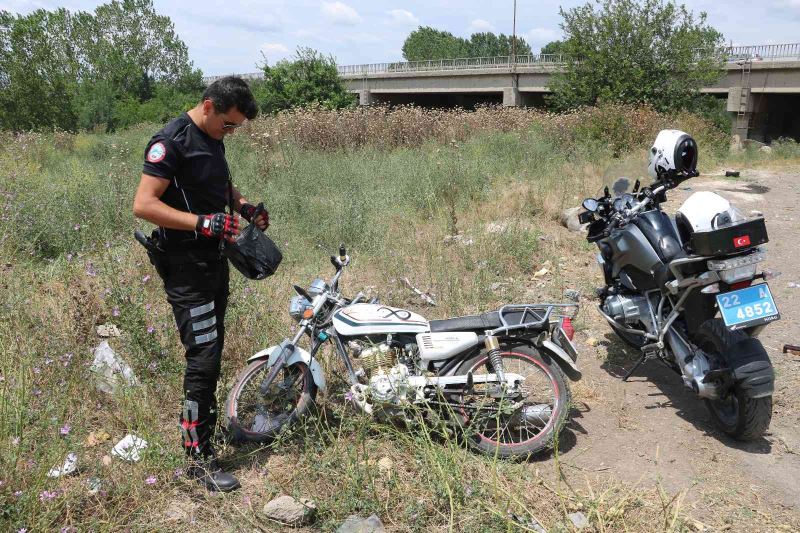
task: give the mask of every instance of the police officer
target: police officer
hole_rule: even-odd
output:
[[[150,257],[163,281],[185,351],[184,401],[179,420],[185,449],[190,458],[189,476],[197,479],[210,490],[230,491],[240,487],[237,478],[219,468],[211,442],[217,418],[215,392],[219,375],[225,330],[224,320],[228,297],[229,271],[227,261],[220,253],[222,239],[233,240],[239,232],[238,215],[225,213],[231,191],[233,208],[244,218],[264,231],[269,223],[269,215],[261,211],[256,221],[251,220],[256,209],[233,187],[229,188],[230,175],[225,156],[224,138],[258,113],[252,93],[244,80],[233,76],[223,78],[209,85],[198,105],[170,122],[152,137],[146,148],[143,171],[134,201],[134,215],[158,226],[151,241]]]

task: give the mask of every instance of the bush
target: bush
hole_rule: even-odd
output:
[[[278,62],[274,67],[263,66],[264,80],[252,82],[252,90],[262,112],[269,114],[292,108],[313,105],[328,109],[337,109],[354,105],[355,97],[346,90],[338,73],[333,56],[326,57],[311,48],[298,48],[295,58],[290,61],[286,60]]]

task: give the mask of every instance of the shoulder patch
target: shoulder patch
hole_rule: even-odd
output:
[[[166,154],[166,148],[162,142],[155,142],[150,148],[147,154],[146,158],[148,162],[152,163],[156,163],[160,162],[165,158]]]

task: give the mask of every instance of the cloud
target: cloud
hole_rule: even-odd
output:
[[[283,23],[275,16],[268,14],[258,14],[251,17],[247,17],[223,14],[217,14],[213,21],[209,21],[209,25],[222,27],[226,27],[237,30],[242,30],[257,33],[273,33],[282,31]]]
[[[361,17],[355,9],[339,1],[333,2],[323,2],[323,13],[333,24],[352,26],[357,24],[362,21]]]
[[[281,59],[288,57],[291,53],[289,49],[284,45],[280,43],[265,43],[261,46],[260,50],[269,63],[273,64]]]
[[[402,9],[393,9],[386,12],[390,17],[390,24],[397,26],[415,26],[419,25],[419,20],[412,12]]]
[[[474,33],[479,32],[495,32],[495,27],[491,23],[485,20],[481,19],[476,19],[471,22],[469,27],[469,31]]]
[[[561,39],[561,36],[559,32],[550,28],[537,27],[532,29],[526,33],[521,35],[530,43],[543,43],[545,44],[549,42]]]

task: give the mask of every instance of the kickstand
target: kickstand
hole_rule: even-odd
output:
[[[626,373],[622,379],[623,382],[626,382],[628,379],[633,373],[647,358],[647,354],[643,353],[641,357],[637,360],[633,367],[629,370]]]

